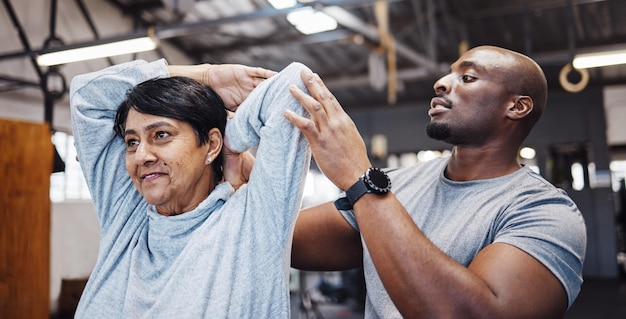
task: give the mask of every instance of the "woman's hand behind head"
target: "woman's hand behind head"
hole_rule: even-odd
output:
[[[235,189],[237,189],[244,184],[248,182],[251,171],[255,161],[254,156],[248,151],[241,153],[234,152],[227,146],[227,138],[225,138],[224,146],[222,150],[223,154],[223,180],[230,183]]]
[[[228,110],[235,111],[252,90],[264,80],[276,74],[277,72],[258,67],[252,67],[236,64],[202,64],[200,65],[168,65],[168,69],[171,77],[178,76],[183,76],[188,77],[211,87],[220,97]]]
[[[220,97],[228,110],[235,111],[254,88],[264,80],[276,74],[277,72],[257,67],[251,67],[235,64],[218,64],[216,65],[209,65],[202,77],[202,83],[206,84],[214,90]]]

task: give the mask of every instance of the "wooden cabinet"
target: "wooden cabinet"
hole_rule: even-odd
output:
[[[0,293],[0,317],[7,319],[22,318],[49,318],[50,246],[50,213],[51,207],[49,194],[51,173],[53,164],[53,147],[49,125],[22,122],[0,119]]]

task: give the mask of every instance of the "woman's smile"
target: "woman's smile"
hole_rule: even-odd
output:
[[[143,183],[148,183],[157,180],[157,179],[166,175],[168,174],[155,172],[154,173],[150,173],[142,176],[141,179]]]

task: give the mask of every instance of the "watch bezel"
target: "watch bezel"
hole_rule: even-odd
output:
[[[384,193],[388,192],[391,188],[391,182],[389,177],[383,170],[373,167],[368,169],[365,173],[362,178],[367,185],[370,190],[377,193]],[[376,182],[382,182],[386,185],[377,185]]]

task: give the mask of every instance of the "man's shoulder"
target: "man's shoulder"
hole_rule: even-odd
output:
[[[422,162],[419,162],[413,165],[404,167],[392,168],[386,168],[383,170],[391,176],[396,177],[400,177],[409,175],[422,174],[438,174],[443,171],[447,164],[449,159],[448,157],[441,157]]]
[[[426,187],[431,187],[435,184],[438,183],[443,176],[443,172],[448,162],[448,158],[437,158],[427,161],[418,163],[410,166],[385,170],[388,174],[392,183],[392,190],[396,193],[403,189],[411,192],[415,191],[415,187],[421,188]]]

